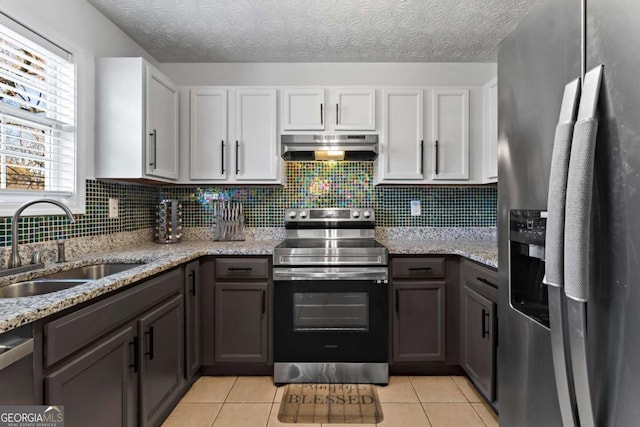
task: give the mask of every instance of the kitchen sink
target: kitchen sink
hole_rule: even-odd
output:
[[[35,279],[28,281],[20,282],[8,285],[0,288],[0,298],[9,298],[33,296],[64,290],[87,282],[89,280],[83,279],[70,280],[40,279]]]
[[[96,264],[79,267],[45,276],[44,279],[73,279],[96,280],[104,277],[110,275],[122,272],[135,267],[142,265],[141,263],[99,263],[101,264]]]

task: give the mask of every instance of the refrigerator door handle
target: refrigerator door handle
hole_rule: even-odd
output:
[[[558,398],[562,420],[565,427],[574,427],[578,425],[574,391],[570,365],[564,306],[564,293],[562,292],[564,268],[564,238],[566,191],[571,145],[580,92],[580,77],[565,86],[558,123],[554,141],[550,173],[545,245],[545,275],[543,281],[548,287],[550,332],[553,362]]]
[[[586,315],[589,298],[589,279],[590,221],[591,217],[595,152],[598,124],[596,113],[602,77],[603,65],[586,72],[577,120],[574,130],[567,183],[566,216],[572,220],[565,222],[564,277],[567,300],[567,315],[570,347],[576,399],[581,427],[595,426],[595,421],[588,370],[587,355],[587,328]]]

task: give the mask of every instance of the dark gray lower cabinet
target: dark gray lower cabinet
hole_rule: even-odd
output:
[[[495,357],[494,350],[494,340],[495,304],[464,284],[462,291],[462,366],[474,382],[490,400],[493,400],[493,365]]]
[[[184,340],[184,269],[178,268],[162,274],[68,314],[55,315],[45,321],[39,339],[44,340],[35,347],[42,348],[43,369],[40,371],[45,383],[45,404],[64,405],[66,426],[141,426],[158,425],[177,403],[186,383],[184,376],[185,345]]]
[[[89,349],[73,357],[59,368],[45,376],[45,389],[46,401],[50,404],[65,405],[65,426],[137,426],[137,378],[135,360],[135,330],[131,325],[100,340]]]
[[[215,347],[215,363],[222,363],[228,362],[235,363],[255,362],[267,364],[268,360],[268,282],[262,282],[253,283],[247,282],[216,282],[215,287]]]
[[[185,288],[184,292],[185,304],[185,318],[184,322],[185,328],[185,379],[188,381],[195,376],[200,367],[200,312],[201,304],[200,300],[202,291],[201,280],[199,269],[200,264],[197,260],[187,264],[185,268]]]
[[[177,296],[149,312],[138,321],[138,335],[141,340],[140,369],[140,422],[141,426],[158,425],[161,417],[167,415],[162,412],[177,399],[180,392],[183,379],[183,323],[182,296]]]
[[[445,361],[445,338],[446,334],[445,317],[445,299],[446,281],[414,281],[394,280],[392,284],[393,293],[392,298],[393,315],[392,322],[392,358],[393,362],[422,362]]]
[[[496,370],[497,340],[497,286],[497,275],[495,271],[466,260],[462,264],[461,305],[461,365],[477,388],[482,392],[487,399],[495,404],[497,400],[496,387],[497,374]]]

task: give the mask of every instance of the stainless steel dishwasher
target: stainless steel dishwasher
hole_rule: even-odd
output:
[[[34,404],[34,380],[33,359],[34,343],[31,325],[25,325],[0,335],[0,384],[6,385],[10,384],[10,387],[0,387],[0,405],[17,405]]]

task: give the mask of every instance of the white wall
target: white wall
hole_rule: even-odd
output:
[[[85,0],[0,0],[0,11],[70,51],[82,58],[78,66],[78,141],[81,163],[84,167],[87,179],[93,177],[95,90],[94,58],[102,56],[142,56],[154,64],[158,64],[154,58]]]
[[[178,85],[330,85],[370,85],[415,86],[436,86],[449,85],[480,86],[497,75],[497,64],[493,63],[162,63],[159,68],[165,73]]]

